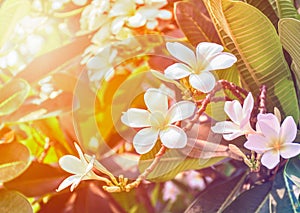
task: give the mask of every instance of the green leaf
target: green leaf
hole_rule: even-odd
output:
[[[274,26],[276,28],[277,28],[279,19],[273,7],[269,1],[267,0],[245,0],[245,2],[255,7],[261,11],[265,16],[267,16]]]
[[[10,35],[12,34],[17,23],[20,20],[26,15],[29,13],[30,9],[30,1],[26,0],[5,0],[0,6],[0,27],[1,25],[0,32],[0,47],[2,47],[5,42],[5,41],[9,40]]]
[[[289,53],[293,60],[293,64],[292,68],[296,81],[298,84],[296,88],[297,88],[298,96],[298,101],[300,98],[300,47],[300,21],[292,18],[284,18],[279,21],[278,30],[279,28],[279,34],[281,41],[282,44],[286,51]]]
[[[253,188],[243,193],[232,202],[223,212],[225,213],[240,212],[249,213],[258,212],[262,206],[263,201],[265,200],[272,187],[272,182],[266,182],[266,183],[259,185],[254,186]]]
[[[283,168],[277,172],[274,181],[270,180],[260,185],[254,185],[250,190],[246,191],[236,198],[223,212],[226,213],[233,212],[258,213],[273,212],[288,213],[293,212],[293,207],[288,196],[288,191],[285,185],[283,175]]]
[[[277,7],[278,11],[278,16],[279,14],[280,19],[283,18],[292,18],[299,19],[300,21],[300,16],[297,11],[293,4],[293,1],[289,0],[276,0]]]
[[[284,174],[299,187],[300,187],[300,161],[299,157],[296,157],[289,159],[285,167]]]
[[[266,85],[268,89],[267,101],[268,111],[273,111],[274,106],[278,107],[284,115],[292,115],[296,121],[299,117],[299,110],[297,106],[297,99],[290,71],[283,54],[280,41],[275,29],[267,17],[254,7],[243,2],[226,0],[205,0],[208,10],[212,17],[223,43],[238,59],[237,66],[241,76],[241,81],[245,88],[250,90],[256,97],[259,93],[259,89],[262,84]]]
[[[244,182],[246,176],[246,172],[241,172],[243,173],[233,176],[226,180],[221,182],[217,181],[211,185],[202,193],[198,196],[195,200],[188,208],[185,212],[221,212],[228,204],[229,201],[230,203],[239,192]]]
[[[218,162],[225,157],[212,157],[208,159],[189,158],[183,153],[176,149],[169,149],[161,158],[159,162],[153,170],[148,176],[147,179],[153,181],[164,181],[169,180],[173,178],[180,172],[187,170],[196,169],[200,169],[208,167]],[[141,156],[139,163],[139,169],[141,173],[145,171],[153,161],[161,146],[159,142],[157,142],[154,148],[149,152]]]
[[[17,142],[12,142],[10,143],[0,144],[0,183],[5,182],[11,180],[15,178],[21,174],[26,170],[30,163],[30,153],[27,147]]]
[[[18,177],[8,182],[4,183],[4,186],[9,189],[18,191],[29,197],[41,196],[46,194],[55,192],[59,185],[63,180],[65,178],[70,174],[64,172],[60,169],[41,163],[33,162],[26,171]]]
[[[28,95],[30,91],[30,86],[25,80],[19,79],[12,79],[7,83],[0,88],[0,95],[1,93],[0,100],[0,116],[7,115],[14,112],[15,111],[23,104]]]
[[[31,205],[26,198],[21,194],[17,192],[13,191],[4,190],[0,190],[0,212],[5,213],[32,213],[33,211]]]
[[[175,18],[179,26],[185,35],[191,43],[195,46],[200,42],[207,41],[216,43],[220,43],[220,40],[212,22],[207,11],[204,6],[202,0],[197,1],[183,2],[176,2],[174,10],[175,12]]]

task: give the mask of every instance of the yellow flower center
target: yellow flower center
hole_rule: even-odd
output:
[[[157,129],[161,130],[167,127],[168,122],[167,121],[165,117],[166,116],[162,114],[164,113],[158,112],[153,112],[150,117],[150,122],[152,127]]]

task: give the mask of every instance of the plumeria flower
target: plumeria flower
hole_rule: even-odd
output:
[[[242,135],[246,135],[255,132],[252,128],[250,124],[250,118],[254,103],[253,97],[251,93],[249,91],[249,93],[245,99],[244,102],[243,106],[241,105],[239,101],[235,100],[231,101],[226,101],[225,103],[224,110],[228,116],[231,120],[232,121],[227,121],[217,122],[216,125],[211,128],[213,132],[221,134],[223,134],[223,138],[226,140],[232,140]]]
[[[187,135],[182,129],[172,123],[183,120],[193,115],[195,108],[195,104],[191,102],[187,101],[181,101],[175,104],[168,109],[168,96],[160,90],[151,88],[146,91],[144,96],[144,100],[148,110],[141,109],[135,108],[131,108],[121,116],[121,121],[128,126],[135,128],[143,128],[134,136],[133,143],[134,147],[139,154],[144,154],[151,150],[154,146],[158,138],[158,136],[165,147],[169,148],[182,148],[186,146],[187,140]]]
[[[292,117],[288,116],[283,122],[281,126],[279,121],[274,114],[269,113],[267,114],[259,114],[257,123],[256,128],[258,132],[262,132],[259,134],[252,134],[248,135],[248,139],[244,145],[248,149],[254,151],[259,154],[262,154],[261,163],[269,169],[273,169],[280,161],[280,156],[286,159],[293,157],[300,154],[300,144],[292,143],[295,140],[297,132],[297,128],[295,123]]]
[[[117,50],[109,47],[103,49],[100,53],[90,59],[87,64],[89,78],[92,82],[95,81],[101,81],[104,76],[105,80],[109,80],[114,74],[114,69],[112,64],[115,59],[117,55]]]
[[[84,156],[84,155],[79,146],[75,143],[75,147],[79,155],[79,158],[76,157],[72,155],[66,155],[60,158],[59,160],[59,164],[62,169],[74,175],[72,175],[65,179],[59,186],[57,190],[58,191],[60,191],[70,186],[70,191],[72,192],[79,184],[82,180],[87,180],[91,179],[104,181],[108,183],[109,183],[109,179],[103,178],[95,174],[92,170],[94,166],[95,159],[96,158],[92,157],[89,163]],[[106,168],[105,170],[101,171],[102,172],[107,173],[107,172]]]
[[[205,93],[210,92],[214,87],[216,81],[214,75],[210,71],[229,68],[238,60],[232,53],[223,52],[224,48],[218,44],[206,42],[199,43],[196,48],[196,54],[189,48],[177,42],[172,43],[167,41],[166,47],[170,54],[174,57],[180,61],[185,63],[176,63],[166,68],[165,72],[165,76],[171,79],[178,80],[189,76],[189,82],[192,87],[200,91]]]
[[[166,201],[170,200],[171,203],[174,203],[176,201],[178,194],[179,196],[181,192],[179,188],[171,181],[166,181],[163,190],[163,200]]]

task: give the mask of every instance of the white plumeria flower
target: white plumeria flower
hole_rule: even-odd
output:
[[[253,110],[254,102],[252,94],[249,91],[249,93],[245,99],[244,102],[243,106],[241,105],[239,101],[235,100],[231,101],[226,101],[224,106],[224,110],[228,116],[231,120],[232,121],[227,121],[217,122],[216,125],[211,128],[213,132],[221,134],[223,134],[223,138],[226,140],[232,140],[242,135],[247,135],[255,132],[252,128],[250,124],[250,118],[252,110]]]
[[[121,118],[122,122],[128,126],[135,128],[143,128],[134,136],[133,143],[134,147],[139,154],[143,154],[149,152],[154,146],[158,138],[158,136],[165,147],[170,148],[182,148],[186,146],[187,140],[187,135],[182,129],[172,123],[183,120],[193,115],[195,108],[195,104],[191,102],[187,101],[181,101],[175,104],[168,109],[168,96],[160,90],[151,88],[146,91],[144,96],[144,100],[148,110],[141,109],[135,108],[131,108],[126,112],[125,112]]]
[[[256,127],[257,131],[262,133],[248,135],[248,139],[244,145],[248,149],[254,151],[259,154],[262,154],[261,163],[269,169],[273,169],[280,161],[280,156],[286,159],[293,157],[300,154],[300,144],[292,143],[295,139],[297,134],[297,128],[295,122],[291,116],[288,116],[283,122],[281,126],[279,121],[274,114],[269,113],[267,114],[259,114],[257,123]]]
[[[90,59],[87,64],[89,79],[93,82],[97,81],[101,81],[104,77],[105,80],[109,80],[114,74],[113,62],[115,59],[117,55],[117,50],[110,47],[106,47],[98,54]]]
[[[70,191],[73,191],[79,184],[82,180],[87,180],[92,179],[105,181],[104,179],[98,176],[92,171],[94,164],[95,160],[93,156],[89,163],[85,158],[79,146],[75,143],[75,147],[78,153],[80,158],[78,158],[72,155],[66,155],[60,158],[59,160],[59,164],[62,169],[74,175],[70,176],[67,178],[61,183],[56,191],[60,191],[70,186]]]
[[[176,200],[178,196],[181,192],[179,188],[171,181],[166,181],[168,182],[165,182],[163,190],[163,200],[166,201],[170,200],[171,203],[174,203]]]
[[[214,87],[216,81],[214,75],[210,71],[229,68],[238,60],[232,53],[223,52],[224,48],[218,44],[207,42],[203,42],[198,44],[196,48],[196,54],[189,48],[184,45],[177,42],[167,42],[166,46],[171,55],[184,63],[176,63],[166,68],[165,72],[165,76],[171,79],[178,80],[189,76],[189,82],[192,87],[202,92],[207,93],[211,91]]]

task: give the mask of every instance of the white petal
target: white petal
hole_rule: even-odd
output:
[[[294,143],[289,144],[283,145],[281,149],[280,150],[280,155],[284,158],[286,159],[291,158],[299,154],[300,154],[300,144]]]
[[[254,151],[258,153],[261,153],[265,151],[270,150],[270,148],[268,146],[269,140],[268,142],[267,138],[261,135],[257,134],[250,134],[249,136],[248,134],[248,139],[244,145],[244,147],[250,150]]]
[[[209,70],[214,70],[225,69],[231,67],[237,60],[237,58],[233,55],[229,53],[221,53],[212,58],[209,62]]]
[[[244,132],[242,131],[237,131],[239,132],[235,132],[228,134],[223,134],[223,138],[228,141],[230,141],[243,135],[244,135]]]
[[[118,0],[120,1],[116,1],[111,9],[110,8],[109,15],[112,17],[125,15],[129,15],[133,12],[131,11],[135,11],[135,5],[134,1],[128,0]]]
[[[224,110],[231,120],[235,123],[239,125],[241,120],[243,116],[242,111],[242,107],[239,101],[235,100],[233,101],[226,101],[224,106]]]
[[[166,68],[164,72],[166,77],[170,79],[180,79],[189,76],[192,72],[192,71],[187,65],[180,63],[176,63],[172,65],[171,65]]]
[[[142,154],[144,154],[148,152],[153,148],[156,143],[158,136],[159,131],[152,128],[147,128],[140,130],[135,136],[133,140],[133,145],[137,153]]]
[[[186,146],[187,142],[187,136],[185,132],[180,128],[174,125],[170,125],[169,127],[164,130],[160,131],[160,138],[162,143],[168,148],[182,148]]]
[[[151,126],[150,121],[150,113],[146,110],[135,108],[129,108],[127,112],[123,113],[122,118],[121,116],[121,121],[128,126],[135,128],[146,127],[147,127]]]
[[[140,14],[141,13],[137,13],[133,16],[128,18],[127,21],[128,22],[127,25],[131,27],[136,28],[144,26],[146,23],[147,19]]]
[[[261,162],[261,163],[269,169],[273,169],[280,161],[280,159],[279,152],[273,151],[275,150],[272,150],[265,152],[262,157]]]
[[[111,30],[114,35],[118,34],[124,25],[125,22],[124,17],[120,16],[122,17],[116,17],[112,22],[111,26]]]
[[[137,13],[140,13],[146,20],[148,19],[152,19],[156,18],[157,14],[158,16],[159,11],[158,9],[151,7],[142,7],[138,9]]]
[[[176,42],[167,42],[166,45],[166,47],[170,54],[177,59],[189,65],[194,68],[196,67],[196,58],[194,53],[191,49],[180,43]]]
[[[153,20],[148,20],[146,26],[147,29],[151,30],[155,29],[158,25],[158,21],[155,19]]]
[[[202,63],[203,61],[207,61],[209,59],[213,56],[222,52],[224,48],[220,45],[215,43],[206,42],[202,42],[197,45],[196,50],[197,59],[198,63]]]
[[[79,158],[76,157],[71,155],[65,155],[59,159],[59,164],[62,169],[72,174],[83,174],[85,171],[86,167]]]
[[[86,160],[82,151],[80,147],[77,143],[74,143],[76,149],[79,155],[79,157],[83,165],[86,167],[88,164],[87,160]]]
[[[189,78],[189,81],[192,87],[202,92],[207,93],[211,91],[215,86],[215,77],[209,72],[202,72],[202,73],[198,75],[194,74],[191,74]]]
[[[167,119],[169,119],[169,124],[179,121],[183,120],[192,116],[194,113],[196,107],[195,104],[189,101],[180,101],[172,106],[169,110],[167,115]]]
[[[239,126],[236,124],[232,122],[228,121],[223,121],[221,122],[217,122],[215,126],[211,127],[211,129],[214,133],[225,134],[236,132],[239,132],[240,130]]]
[[[253,109],[254,104],[254,100],[251,92],[250,91],[244,101],[243,106],[243,111],[242,109],[244,119],[246,117],[245,115],[250,116],[251,113]],[[249,119],[251,117],[247,118]],[[250,113],[249,115],[249,113],[249,111]]]
[[[61,183],[56,191],[58,192],[68,187],[72,184],[75,183],[73,182],[81,178],[81,176],[79,175],[73,175],[71,176],[70,176],[67,178]]]
[[[164,20],[168,20],[172,18],[172,13],[170,11],[166,10],[160,10],[157,16],[159,18]]]
[[[288,116],[283,122],[280,129],[280,134],[281,140],[285,142],[286,143],[290,143],[294,141],[296,137],[297,133],[297,127],[295,123],[295,122],[291,116]]]
[[[75,5],[82,6],[86,4],[87,0],[72,0],[72,1]]]
[[[106,58],[102,57],[100,57],[96,56],[92,58],[88,61],[87,66],[88,69],[94,69],[98,70],[103,69],[106,67],[107,63]]]
[[[280,129],[280,125],[276,116],[270,113],[266,114],[259,114],[257,117],[258,121],[257,122],[258,129],[262,132],[262,134],[269,138],[277,138],[279,137]]]
[[[158,89],[152,88],[151,88],[147,90],[144,96],[144,100],[147,107],[148,107],[149,111],[153,113],[154,112],[158,111],[164,114],[167,113],[168,107],[168,98],[166,94],[162,91]]]

